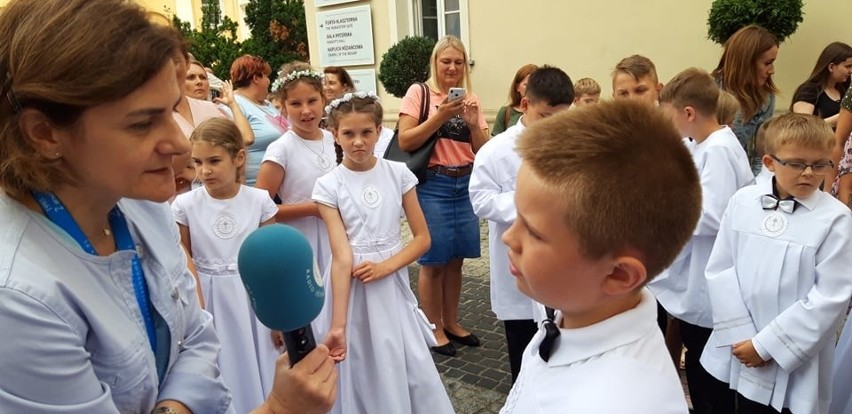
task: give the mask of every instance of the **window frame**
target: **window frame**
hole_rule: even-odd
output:
[[[449,13],[458,13],[459,17],[459,37],[465,45],[470,56],[469,24],[468,17],[469,13],[468,0],[458,0],[459,6],[458,10],[448,11],[444,8],[446,0],[411,0],[410,6],[413,13],[410,28],[412,33],[418,36],[423,36],[423,24],[424,20],[422,6],[422,1],[434,1],[436,6],[438,25],[438,39],[446,35],[446,15]]]

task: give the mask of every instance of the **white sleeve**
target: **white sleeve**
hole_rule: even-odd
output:
[[[276,163],[286,170],[287,166],[287,153],[284,139],[289,139],[289,134],[285,134],[271,143],[267,148],[263,157],[261,163],[269,161]]]
[[[720,222],[729,200],[738,191],[736,169],[732,163],[736,158],[727,147],[715,147],[705,152],[705,159],[700,172],[700,182],[702,190],[702,209],[700,218],[693,233],[696,236],[713,236],[719,232]]]
[[[705,273],[713,316],[713,329],[720,346],[729,346],[753,337],[757,331],[747,307],[743,299],[735,264],[736,244],[737,233],[732,229],[731,221],[732,217],[736,217],[736,200],[732,199],[722,217],[717,237],[711,253]]]
[[[326,205],[330,207],[337,208],[338,204],[337,188],[338,188],[336,177],[336,171],[333,171],[317,179],[315,183],[311,197],[313,201]]]
[[[404,163],[398,163],[401,164],[398,168],[402,179],[401,182],[401,194],[405,194],[413,188],[416,187],[419,181],[413,172],[412,173]]]
[[[258,196],[259,201],[260,199],[261,211],[261,223],[269,220],[274,217],[278,212],[278,207],[272,199],[271,199],[266,191],[260,190]],[[251,188],[254,190],[259,190],[257,189]]]
[[[481,218],[502,224],[512,224],[516,218],[516,210],[514,200],[514,190],[505,189],[505,185],[514,179],[506,170],[508,164],[499,162],[496,156],[499,142],[495,141],[485,145],[476,155],[469,185],[469,194],[474,213]]]
[[[184,205],[184,201],[188,195],[192,193],[192,190],[190,192],[178,195],[175,199],[170,206],[176,222],[184,226],[188,226],[188,219]]]
[[[779,365],[788,372],[794,370],[804,362],[810,360],[824,346],[834,346],[833,338],[840,318],[846,310],[852,294],[852,286],[848,273],[852,265],[852,215],[847,211],[831,222],[825,241],[821,243],[816,253],[816,266],[814,284],[805,297],[783,311],[754,337]]]

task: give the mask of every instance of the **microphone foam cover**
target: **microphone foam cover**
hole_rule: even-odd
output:
[[[273,330],[292,331],[309,325],[320,312],[324,302],[325,293],[314,262],[312,249],[306,238],[295,228],[280,223],[261,227],[252,232],[241,245],[238,256],[238,269],[252,306],[261,323]]]

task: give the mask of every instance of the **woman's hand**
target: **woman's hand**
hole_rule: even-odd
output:
[[[475,101],[471,101],[464,102],[464,109],[462,114],[462,118],[466,123],[469,129],[479,129],[479,104]]]
[[[363,262],[354,269],[352,276],[360,280],[364,283],[368,283],[388,276],[393,271],[383,262],[379,263],[375,263],[368,261]]]
[[[213,99],[214,103],[223,104],[229,107],[237,102],[234,98],[234,94],[232,85],[231,81],[227,80],[223,82],[222,90],[220,97]]]
[[[327,346],[329,350],[329,356],[337,363],[338,363],[344,360],[346,356],[346,349],[345,328],[331,328],[323,342],[323,344]]]
[[[452,101],[449,101],[447,96],[438,106],[437,116],[442,120],[441,124],[446,122],[453,117],[463,114],[465,109],[465,105],[464,101],[460,99]]]
[[[262,406],[252,412],[254,414],[288,414],[292,413],[309,414],[327,413],[333,406],[336,396],[336,383],[338,374],[333,361],[329,356],[329,351],[324,345],[319,345],[298,363],[291,367],[289,358],[286,353],[281,355],[276,362],[276,370],[273,382],[273,387],[267,399]]]

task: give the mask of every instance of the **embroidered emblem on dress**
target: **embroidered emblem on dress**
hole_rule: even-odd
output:
[[[236,221],[231,215],[227,214],[223,214],[218,217],[214,220],[213,227],[213,231],[215,235],[221,239],[230,239],[236,235]]]
[[[771,237],[777,237],[784,233],[787,229],[789,224],[785,214],[777,211],[773,211],[765,216],[762,222],[761,230],[764,235]]]
[[[363,203],[368,207],[374,209],[378,207],[382,204],[382,196],[378,189],[372,185],[368,185],[362,189],[361,194],[361,198]]]

